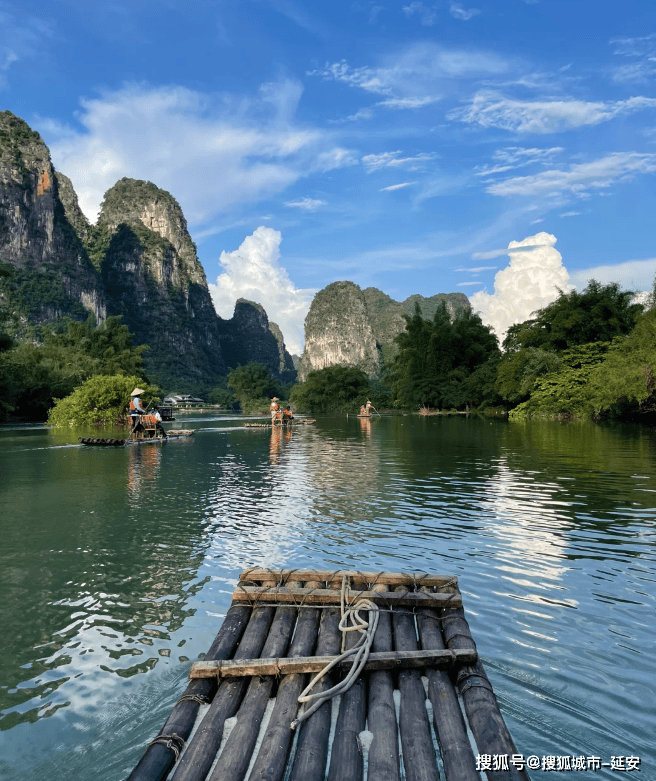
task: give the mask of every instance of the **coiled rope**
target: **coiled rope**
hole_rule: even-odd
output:
[[[347,577],[343,575],[341,593],[341,616],[339,627],[342,633],[342,653],[332,661],[314,677],[298,698],[298,703],[304,704],[314,702],[290,724],[293,730],[316,711],[326,702],[338,695],[348,691],[362,671],[369,657],[379,620],[379,610],[377,605],[368,599],[361,599],[347,607]],[[335,666],[350,656],[354,656],[351,668],[343,680],[325,692],[310,693],[319,681]],[[346,633],[350,631],[359,631],[362,636],[352,648],[345,650]],[[360,611],[369,611],[369,620],[364,619]]]

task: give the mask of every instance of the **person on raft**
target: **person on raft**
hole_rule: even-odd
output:
[[[370,416],[373,406],[370,400],[367,400],[366,405],[361,406],[360,409],[360,415],[366,415]]]
[[[273,397],[270,404],[271,422],[274,426],[279,415],[280,409],[278,404],[279,398],[277,397]]]
[[[282,413],[282,417],[283,423],[293,421],[294,417],[289,404],[284,409]]]
[[[141,404],[140,395],[145,392],[137,387],[132,391],[129,406],[129,414],[131,419],[133,432],[137,430],[137,427],[140,423],[140,415],[146,414],[146,413]]]

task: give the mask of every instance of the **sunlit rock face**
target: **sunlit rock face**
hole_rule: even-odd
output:
[[[368,316],[364,295],[359,286],[347,281],[339,281],[331,284],[316,294],[305,321],[305,348],[299,364],[299,380],[304,381],[310,371],[321,369],[334,365],[361,367],[367,374],[374,374],[379,368],[380,360],[375,337]]]
[[[508,246],[510,261],[509,266],[495,274],[494,293],[479,292],[470,297],[472,308],[479,313],[484,323],[491,326],[502,343],[509,326],[524,321],[537,311],[555,300],[561,290],[567,292],[573,288],[569,283],[569,274],[562,262],[562,255],[555,249],[556,237],[544,231],[520,241],[511,241]]]
[[[391,361],[398,350],[394,340],[406,327],[405,315],[412,316],[418,303],[423,317],[431,320],[437,308],[443,303],[452,318],[462,311],[470,311],[470,305],[466,296],[460,293],[442,294],[426,297],[416,293],[400,303],[373,286],[362,291],[355,283],[344,281],[331,284],[316,294],[305,321],[305,349],[299,363],[299,378],[302,382],[310,371],[334,365],[357,366],[371,376],[379,372],[384,363]]]
[[[77,197],[67,191],[68,180],[53,169],[48,149],[39,136],[25,122],[8,111],[0,112],[0,259],[14,267],[14,276],[11,282],[8,305],[17,313],[35,322],[43,322],[67,315],[85,317],[90,311],[99,323],[106,315],[106,306],[100,278],[90,261],[83,243],[70,218],[77,208]]]

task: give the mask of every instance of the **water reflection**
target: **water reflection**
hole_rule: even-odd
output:
[[[472,628],[517,745],[526,754],[637,754],[643,757],[643,770],[656,763],[653,745],[656,654],[651,629],[656,593],[656,489],[654,433],[635,427],[515,423],[477,418],[324,419],[296,429],[243,429],[238,419],[197,416],[195,439],[150,446],[113,449],[71,447],[78,432],[0,430],[0,457],[3,479],[0,489],[0,620],[4,629],[0,668],[0,773],[13,780],[47,773],[49,778],[87,779],[89,766],[100,768],[96,781],[124,779],[147,739],[158,730],[179,693],[189,662],[206,650],[228,605],[238,571],[248,565],[420,569],[459,575]]]

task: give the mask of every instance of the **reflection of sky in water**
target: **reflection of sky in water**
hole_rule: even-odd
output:
[[[6,638],[0,653],[0,694],[4,727],[23,722],[0,734],[0,775],[24,779],[26,760],[32,776],[86,780],[90,766],[102,768],[95,781],[117,781],[127,775],[147,739],[159,729],[182,689],[189,662],[207,649],[227,608],[239,570],[249,566],[389,569],[418,569],[458,575],[473,632],[518,747],[526,753],[640,753],[655,762],[653,611],[656,591],[654,446],[647,432],[637,436],[599,427],[517,426],[482,420],[329,420],[287,431],[239,428],[239,419],[194,415],[194,427],[205,425],[193,441],[113,450],[60,447],[76,440],[72,432],[13,434],[5,447],[0,430],[0,454],[6,480],[0,499],[0,516],[11,507],[12,523],[3,527],[0,574],[4,599],[0,606]]]

